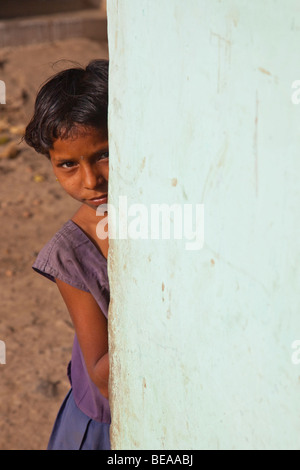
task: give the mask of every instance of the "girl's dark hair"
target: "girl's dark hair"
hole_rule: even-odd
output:
[[[107,133],[108,91],[108,72],[109,64],[107,60],[92,60],[85,69],[80,66],[61,71],[48,79],[43,85],[37,95],[35,103],[34,114],[26,128],[24,138],[25,142],[39,153],[44,154],[49,158],[49,151],[53,146],[54,141],[58,138],[67,138],[75,132],[77,126],[99,128]]]

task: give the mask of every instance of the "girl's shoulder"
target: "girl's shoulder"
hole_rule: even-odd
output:
[[[89,291],[89,285],[93,278],[97,277],[100,283],[107,285],[107,265],[106,260],[84,232],[80,228],[75,222],[69,219],[61,228],[46,244],[40,251],[32,267],[35,271],[53,281],[57,278],[81,290]]]
[[[77,250],[78,253],[78,249],[88,243],[88,241],[85,236],[81,229],[70,219],[64,224],[44,246],[40,251],[38,255],[37,259],[47,262],[51,259],[59,254],[62,261],[66,258],[68,259],[70,256],[74,255]]]

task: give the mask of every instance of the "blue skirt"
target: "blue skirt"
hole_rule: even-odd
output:
[[[58,413],[48,445],[47,450],[110,450],[110,438],[109,434],[110,424],[97,422],[86,415],[79,409],[75,403],[71,389],[67,395]]]

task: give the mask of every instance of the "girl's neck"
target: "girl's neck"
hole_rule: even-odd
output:
[[[109,242],[108,237],[104,240],[100,239],[97,235],[96,230],[98,223],[106,216],[100,216],[96,214],[96,210],[93,209],[84,204],[83,203],[71,219],[80,227],[95,245],[106,259],[108,255]]]

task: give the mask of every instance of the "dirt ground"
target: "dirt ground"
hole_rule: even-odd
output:
[[[65,307],[55,284],[36,274],[31,267],[39,250],[77,209],[77,203],[64,194],[52,174],[48,160],[27,147],[21,140],[23,129],[31,116],[36,93],[41,83],[55,72],[71,65],[63,60],[70,60],[85,65],[93,58],[108,58],[107,45],[83,39],[75,39],[47,44],[0,49],[0,79],[6,83],[6,104],[0,104],[0,275],[1,289],[0,312],[0,340],[5,342],[6,364],[0,364],[0,450],[42,450],[46,448],[48,440],[57,411],[69,387],[66,371],[71,352],[74,331]]]

